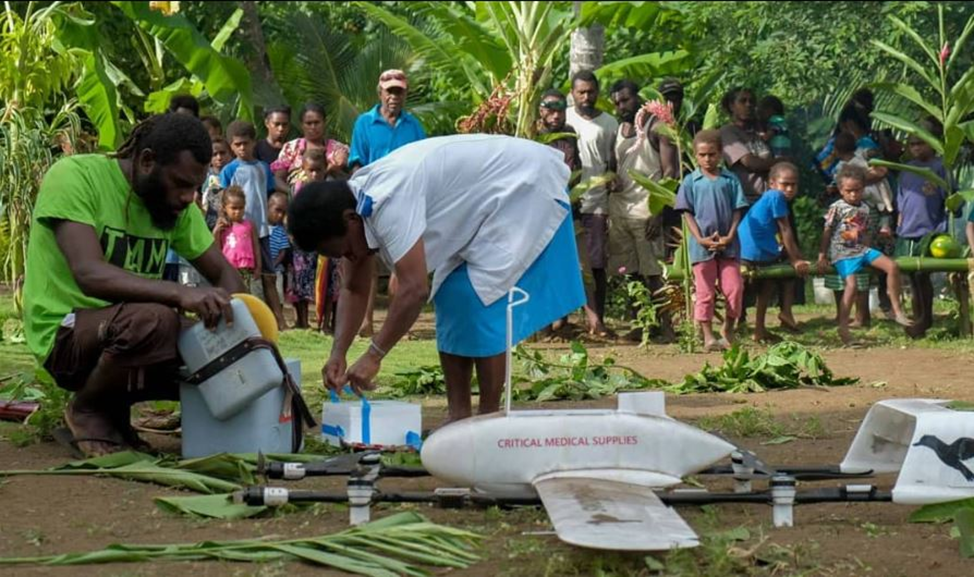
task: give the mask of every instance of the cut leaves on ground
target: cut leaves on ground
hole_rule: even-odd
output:
[[[856,384],[860,379],[853,377],[835,377],[820,355],[797,343],[786,341],[773,346],[764,353],[751,358],[750,354],[737,344],[723,354],[723,363],[719,366],[713,366],[708,362],[700,372],[686,375],[682,382],[674,383],[655,379],[651,384],[674,394],[719,392],[738,393],[764,392],[770,390],[804,387],[829,387]]]

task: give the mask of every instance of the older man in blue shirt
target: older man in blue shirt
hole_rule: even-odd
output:
[[[377,89],[380,102],[367,112],[362,114],[357,118],[353,129],[350,154],[348,164],[353,172],[384,157],[393,151],[403,146],[426,138],[425,132],[420,122],[411,114],[403,109],[408,90],[408,78],[402,70],[391,69],[383,72],[379,77]],[[364,321],[360,331],[361,336],[370,336],[373,332],[373,309],[378,279],[374,276],[368,305]],[[395,276],[391,275],[389,285],[389,296],[393,295],[396,285]]]
[[[420,122],[411,114],[403,109],[408,89],[408,79],[402,70],[387,70],[380,75],[378,86],[379,104],[357,118],[353,130],[349,165],[353,170],[365,166],[382,158],[394,150],[409,143],[424,139],[426,135]]]

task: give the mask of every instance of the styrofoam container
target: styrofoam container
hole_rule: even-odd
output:
[[[196,458],[225,452],[232,453],[251,453],[261,451],[265,453],[292,453],[292,436],[294,423],[299,419],[294,414],[289,421],[280,422],[285,399],[285,390],[283,386],[277,387],[251,402],[244,409],[228,419],[218,421],[211,413],[198,387],[184,383],[180,387],[182,431],[182,458]],[[301,371],[299,359],[285,359],[286,365],[296,384],[300,388]]]
[[[367,441],[363,438],[363,414],[361,401],[343,402],[334,403],[326,401],[323,407],[321,425],[323,441],[336,446],[341,446],[343,440],[347,443],[363,443],[371,445],[400,446],[407,444],[407,435],[411,434],[420,435],[422,428],[421,406],[417,404],[388,400],[370,401],[370,415],[368,426],[370,435]]]
[[[251,402],[281,385],[283,376],[272,353],[264,348],[251,352],[227,367],[222,371],[198,385],[199,391],[211,413],[217,419],[228,419],[243,410]],[[232,299],[231,304],[235,321],[229,328],[222,318],[215,330],[208,330],[200,322],[182,331],[177,342],[178,349],[188,371],[192,374],[248,338],[262,336],[246,305],[238,299]]]

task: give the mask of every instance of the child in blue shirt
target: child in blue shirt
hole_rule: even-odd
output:
[[[747,206],[740,180],[732,172],[720,168],[721,148],[720,132],[716,130],[702,130],[693,138],[694,151],[699,167],[684,179],[678,192],[675,210],[682,212],[692,237],[688,241],[689,257],[693,267],[695,290],[694,320],[698,322],[703,333],[705,350],[712,351],[730,348],[733,328],[740,315],[743,293],[743,283],[740,271],[739,248],[737,229],[743,210]],[[716,340],[712,327],[717,286],[727,301],[722,337]]]
[[[774,264],[783,261],[782,248],[777,241],[779,234],[787,258],[799,276],[807,275],[810,263],[803,259],[792,227],[789,221],[789,204],[797,196],[799,172],[797,167],[789,162],[778,162],[769,171],[770,189],[764,192],[755,204],[751,206],[742,219],[739,231],[741,246],[741,259],[747,264],[758,267]],[[778,283],[773,279],[760,280],[756,302],[755,328],[753,336],[754,341],[766,340],[770,336],[766,329],[765,320],[768,306]],[[791,311],[794,299],[794,281],[790,279],[784,282],[780,307],[781,311],[779,318],[784,326],[795,327],[795,321]]]

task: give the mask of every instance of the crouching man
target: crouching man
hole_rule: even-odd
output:
[[[223,257],[192,199],[207,175],[212,146],[206,128],[192,115],[166,114],[153,117],[138,125],[114,155],[81,155],[62,158],[46,173],[37,199],[29,241],[25,280],[25,330],[29,348],[59,386],[74,393],[64,415],[77,449],[90,457],[127,449],[139,442],[129,420],[131,404],[144,400],[179,398],[175,377],[179,363],[176,341],[182,323],[177,308],[196,314],[207,326],[214,326],[223,315],[232,323],[229,293],[246,291],[239,275]],[[189,287],[161,280],[169,247],[190,261],[214,287]]]

